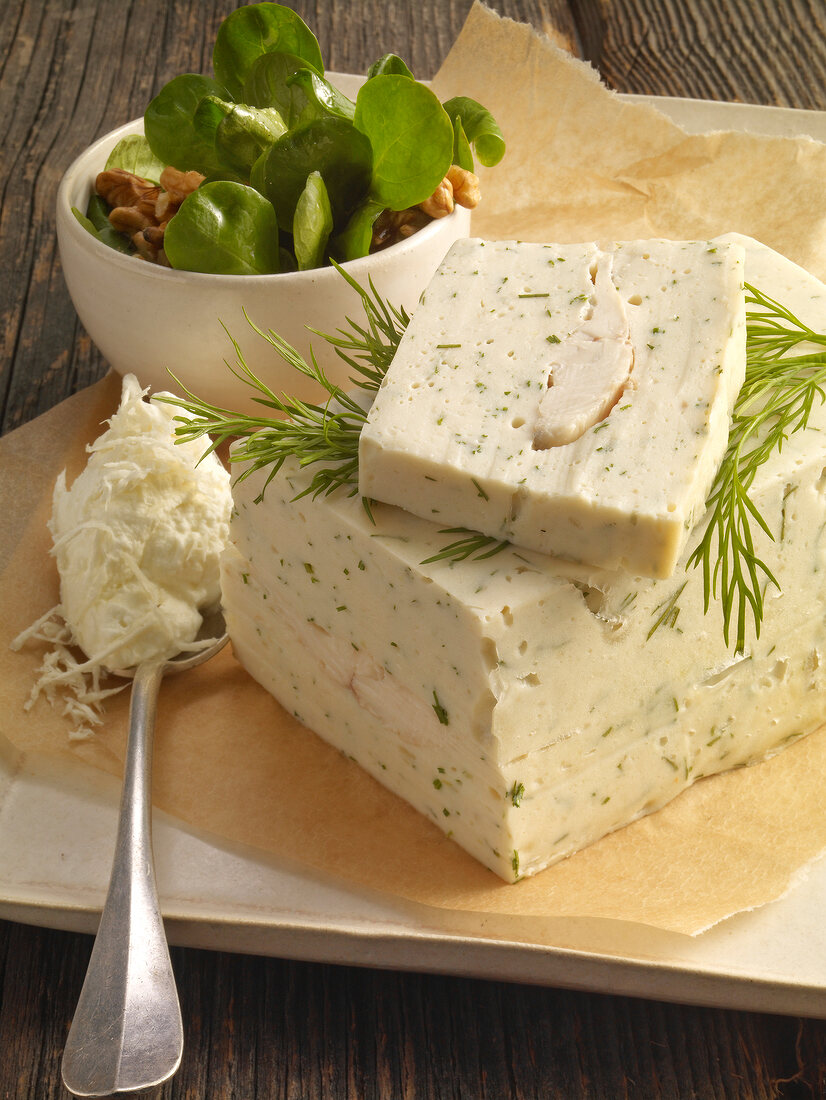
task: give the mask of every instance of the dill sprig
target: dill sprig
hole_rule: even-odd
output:
[[[420,564],[428,564],[445,560],[453,562],[462,561],[472,558],[476,560],[483,560],[494,556],[510,545],[508,541],[500,541],[494,538],[460,527],[441,529],[439,534],[448,535],[460,535],[461,537],[447,545],[439,552],[423,560]]]
[[[817,333],[803,324],[785,306],[746,283],[746,304],[760,306],[763,312],[749,311],[747,318],[747,347],[751,355],[772,360],[786,354],[801,341],[826,346],[826,334]]]
[[[307,487],[299,496],[326,494],[341,486],[348,486],[355,494],[358,474],[358,440],[367,414],[355,398],[330,381],[313,356],[309,365],[293,347],[271,332],[265,333],[250,322],[255,331],[269,343],[287,363],[318,383],[329,396],[323,406],[285,395],[277,395],[251,371],[244,361],[239,345],[233,340],[238,363],[230,368],[239,380],[257,392],[254,401],[286,418],[237,413],[203,401],[175,379],[185,394],[184,398],[157,398],[179,407],[186,415],[175,416],[177,439],[187,442],[208,435],[212,440],[205,453],[209,453],[228,440],[236,441],[229,461],[250,463],[238,479],[242,480],[261,468],[270,467],[264,488],[279,471],[288,457],[297,456],[301,467],[320,464]]]
[[[348,317],[347,322],[351,331],[337,329],[337,334],[328,334],[313,328],[309,329],[334,347],[339,357],[354,369],[361,380],[355,383],[365,389],[378,390],[398,347],[400,339],[411,319],[404,309],[387,303],[378,293],[372,280],[369,280],[369,291],[364,288],[339,265],[332,261],[339,273],[360,296],[366,320],[366,326],[358,324]]]
[[[297,457],[300,467],[317,466],[307,487],[296,497],[327,495],[344,486],[352,497],[358,490],[358,442],[367,414],[357,395],[347,392],[329,379],[311,351],[309,364],[297,350],[271,330],[264,332],[247,317],[248,323],[290,367],[314,381],[329,395],[323,406],[273,391],[246,365],[239,344],[228,332],[236,354],[236,365],[226,364],[239,380],[257,393],[252,400],[280,416],[240,414],[203,401],[174,378],[185,398],[157,398],[180,407],[186,415],[177,415],[176,437],[183,442],[211,436],[207,454],[229,440],[235,441],[230,457],[232,463],[249,463],[239,481],[264,468],[271,468],[257,501],[261,500],[264,490],[289,457]],[[350,380],[359,390],[373,392],[379,387],[410,318],[405,311],[385,304],[370,279],[368,292],[339,267],[338,271],[359,294],[366,319],[366,327],[346,318],[352,332],[340,328],[336,336],[318,332],[354,370]],[[371,502],[363,500],[369,515]]]
[[[702,539],[688,559],[687,567],[702,565],[704,585],[704,609],[707,613],[712,595],[722,605],[724,640],[728,646],[734,621],[736,654],[744,653],[749,612],[758,638],[764,612],[764,589],[768,584],[780,588],[769,566],[755,553],[753,523],[773,541],[773,533],[749,493],[757,472],[775,451],[779,452],[790,435],[807,427],[816,398],[826,400],[826,351],[792,356],[788,354],[802,342],[826,346],[826,335],[815,333],[775,300],[746,283],[747,311],[747,358],[745,380],[734,407],[728,445],[707,501],[709,519]]]
[[[665,625],[672,629],[677,629],[676,625],[680,614],[679,599],[688,582],[684,581],[682,585],[673,592],[671,596],[656,606],[652,614],[656,615],[659,611],[658,617],[650,628],[646,637],[648,642],[660,627]]]

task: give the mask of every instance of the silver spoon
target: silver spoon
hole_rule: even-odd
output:
[[[221,610],[206,616],[198,638],[216,638],[212,645],[194,654],[181,654],[169,660],[143,663],[133,670],[117,670],[116,675],[133,678],[129,730],[116,847],[110,883],[90,961],[63,1054],[62,1077],[68,1091],[79,1097],[102,1097],[145,1089],[161,1084],[178,1070],[183,1050],[183,1029],[178,997],[157,896],[151,842],[151,775],[152,745],[159,688],[164,674],[189,670],[214,656],[228,640]]]

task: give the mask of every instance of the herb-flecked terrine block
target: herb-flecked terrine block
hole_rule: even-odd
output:
[[[743,381],[745,365],[743,250],[739,243],[633,241],[603,247],[466,240],[454,245],[427,289],[407,329],[372,408],[360,442],[360,490],[365,496],[401,506],[425,518],[447,521],[533,549],[593,565],[654,577],[671,576],[704,503],[728,439],[732,404]]]
[[[484,560],[425,562],[452,540],[438,525],[392,506],[375,504],[372,523],[358,499],[340,490],[328,497],[296,499],[310,476],[288,461],[256,504],[267,470],[236,483],[230,548],[223,560],[223,599],[238,660],[292,713],[432,820],[466,850],[508,882],[533,873],[666,803],[702,776],[761,760],[819,725],[825,714],[826,514],[823,444],[826,410],[817,402],[808,429],[794,433],[757,471],[751,494],[774,539],[754,525],[755,549],[771,568],[780,588],[767,584],[761,636],[750,630],[742,654],[724,640],[719,602],[704,615],[703,570],[681,564],[671,579],[641,579],[510,548]],[[821,332],[826,325],[826,288],[786,259],[747,241],[747,278]],[[686,553],[703,534],[699,525]]]

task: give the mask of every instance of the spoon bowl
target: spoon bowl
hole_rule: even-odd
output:
[[[202,623],[191,649],[183,650],[169,658],[144,663],[144,665],[161,665],[163,676],[188,670],[199,665],[212,657],[227,643],[228,637],[222,608],[219,606],[202,612]],[[122,678],[135,680],[142,665],[126,669],[109,669],[110,674]]]
[[[183,1050],[183,1030],[179,1001],[157,896],[151,838],[151,769],[153,736],[160,684],[165,674],[189,670],[213,657],[228,641],[221,609],[206,614],[197,640],[206,643],[195,651],[185,651],[169,659],[145,662],[133,669],[111,671],[116,675],[133,678],[129,727],[118,828],[111,879],[89,965],[64,1050],[62,1065],[62,1079],[70,1092],[79,1097],[104,1097],[142,1090],[162,1084],[178,1070]]]

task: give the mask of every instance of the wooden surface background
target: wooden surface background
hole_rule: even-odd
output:
[[[826,1023],[506,984],[173,949],[184,1012],[187,1048],[178,1077],[152,1095],[165,1100],[386,1098],[561,1098],[818,1098],[826,1096]],[[0,0],[0,269],[2,430],[11,430],[103,375],[105,366],[76,319],[63,283],[55,242],[53,209],[58,179],[75,155],[99,135],[136,116],[164,82],[180,71],[208,71],[215,28],[235,3],[222,0]],[[597,68],[616,90],[826,109],[826,0],[492,0],[495,10],[532,24]],[[0,1100],[48,1100],[68,1096],[59,1081],[60,1055],[90,952],[91,937],[0,922]],[[471,0],[302,0],[291,5],[314,27],[330,69],[359,72],[384,51],[400,52],[420,77],[432,76],[462,25]]]

